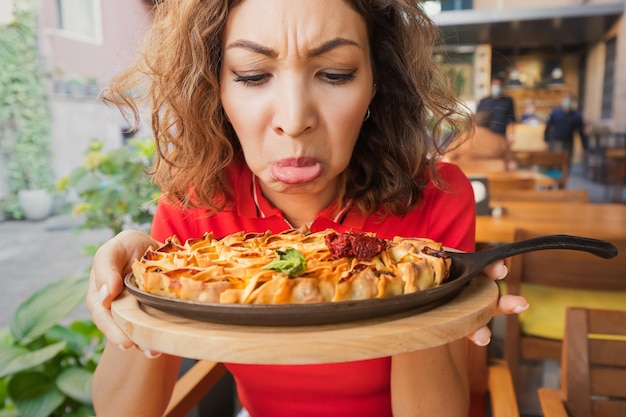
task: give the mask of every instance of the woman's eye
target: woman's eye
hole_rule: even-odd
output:
[[[320,77],[324,79],[328,82],[332,84],[342,84],[354,80],[356,71],[352,71],[348,73],[320,72]]]
[[[268,80],[269,76],[268,74],[263,74],[243,75],[233,72],[235,76],[234,81],[237,82],[242,83],[249,86],[258,86],[262,84]]]

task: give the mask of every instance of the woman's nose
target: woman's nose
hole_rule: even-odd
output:
[[[298,137],[304,133],[314,129],[317,123],[317,117],[315,109],[313,94],[309,85],[296,77],[289,77],[276,83],[276,88],[274,104],[273,127],[274,131],[280,135],[286,135],[292,137]]]

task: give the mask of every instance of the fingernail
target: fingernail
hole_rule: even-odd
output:
[[[158,358],[162,354],[159,352],[157,352],[149,350],[144,350],[144,354],[147,358],[152,359]]]
[[[474,342],[475,344],[482,347],[486,346],[490,343],[491,339],[490,337],[485,340],[477,339],[474,340]]]
[[[497,279],[499,280],[503,279],[507,276],[508,272],[508,269],[505,264],[500,264],[499,270],[500,272]]]
[[[105,285],[102,285],[98,292],[99,298],[99,302],[102,303],[109,295],[108,285],[104,284]]]
[[[123,351],[127,351],[131,349],[131,347],[127,347],[121,344],[118,344],[118,348]]]
[[[529,304],[528,304],[524,306],[519,306],[519,305],[514,308],[513,311],[514,314],[518,314],[523,312],[527,310],[529,308]]]
[[[488,328],[484,327],[482,327],[475,332],[473,336],[473,340],[476,345],[481,346],[485,346],[489,344],[491,340],[491,333]]]

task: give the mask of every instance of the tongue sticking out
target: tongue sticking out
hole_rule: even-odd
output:
[[[321,164],[318,162],[303,163],[302,161],[298,161],[298,163],[286,163],[282,161],[281,162],[274,164],[271,169],[272,175],[278,180],[286,184],[300,184],[309,182],[315,180],[321,174],[322,170]]]

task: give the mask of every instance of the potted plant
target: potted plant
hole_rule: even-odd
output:
[[[49,77],[39,56],[37,40],[37,16],[33,7],[24,7],[16,2],[13,21],[0,26],[0,133],[2,150],[8,159],[8,184],[11,193],[17,195],[24,215],[33,220],[38,220],[46,217],[51,213],[53,202],[51,194],[52,186],[51,154],[52,122],[47,93]],[[33,193],[37,198],[33,206],[26,206],[27,202],[32,200]]]
[[[97,97],[100,92],[101,88],[99,83],[97,77],[93,76],[89,76],[91,77],[87,77],[85,87],[85,94],[92,97]]]

